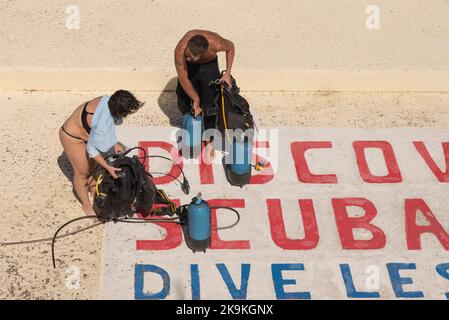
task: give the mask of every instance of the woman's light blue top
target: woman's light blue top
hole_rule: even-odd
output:
[[[123,119],[114,119],[111,114],[109,109],[108,102],[111,96],[103,96],[100,101],[94,113],[92,120],[91,126],[91,130],[87,144],[87,151],[90,158],[93,158],[100,154],[100,152],[106,152],[110,150],[117,142],[115,130],[115,125],[120,123]]]

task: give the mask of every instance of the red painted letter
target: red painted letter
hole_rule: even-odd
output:
[[[160,141],[140,141],[138,145],[146,151],[148,156],[152,155],[149,148],[159,148],[165,150],[169,153],[168,157],[172,159],[174,163],[178,164],[182,169],[183,165],[182,158],[179,154],[178,149],[171,144],[166,142]],[[176,178],[180,177],[181,171],[177,165],[173,164],[172,163],[170,171],[164,176],[153,178],[153,181],[156,185],[161,184],[168,184],[174,182]],[[145,159],[145,167],[147,171],[151,173],[149,159]],[[143,157],[144,155],[143,151],[139,149],[139,157]],[[160,159],[163,161],[167,161],[167,166],[171,163],[167,160]],[[166,173],[165,171],[161,173]],[[159,174],[155,174],[156,176]]]
[[[281,201],[278,199],[268,199],[267,201],[268,212],[272,239],[277,246],[286,250],[309,250],[317,247],[319,240],[319,234],[312,200],[307,199],[305,200],[298,200],[301,212],[302,219],[304,227],[304,239],[289,239],[286,234],[284,221],[282,215]]]
[[[415,147],[422,157],[437,179],[441,182],[449,182],[449,142],[443,142],[442,145],[445,158],[445,162],[446,168],[444,172],[441,170],[432,158],[423,142],[413,142]]]
[[[449,248],[449,235],[438,221],[426,203],[421,199],[405,199],[405,214],[407,246],[409,250],[421,250],[421,235],[425,233],[433,233],[447,251]],[[416,223],[417,211],[419,210],[423,214],[429,223],[429,225],[421,225],[419,227]]]
[[[211,249],[250,249],[250,242],[247,240],[232,240],[234,241],[224,240],[220,239],[217,230],[212,230],[211,235]],[[208,204],[212,207],[217,206],[224,206],[236,208],[245,208],[245,201],[242,199],[214,199],[212,200],[207,200]],[[211,222],[212,228],[217,228],[217,220],[216,211],[214,208],[211,212]]]
[[[199,166],[200,174],[200,181],[202,185],[209,184],[214,184],[214,180],[213,167],[211,163],[207,161],[206,150],[203,143],[202,145],[201,156],[199,160],[200,160]]]
[[[380,249],[384,247],[386,243],[386,237],[382,230],[376,226],[370,223],[374,219],[377,214],[377,211],[375,207],[369,200],[361,198],[345,198],[341,199],[332,199],[332,203],[336,220],[337,226],[343,249],[360,249],[364,250],[371,249]],[[368,240],[356,240],[353,234],[353,230],[358,228],[362,228],[368,230],[372,233],[373,237]],[[365,215],[358,217],[349,217],[347,210],[347,206],[355,206],[363,208],[365,212]]]
[[[384,141],[356,141],[352,144],[354,149],[357,163],[359,170],[361,176],[364,181],[370,183],[397,183],[402,182],[402,177],[399,168],[392,146],[388,142]],[[365,153],[366,148],[377,148],[382,150],[387,168],[389,173],[385,176],[374,176],[371,172],[368,166]]]
[[[254,153],[253,152],[252,158],[252,162],[256,163],[260,161],[265,161],[264,168],[260,173],[256,175],[252,175],[250,180],[250,184],[265,184],[272,180],[273,180],[274,176],[273,168],[272,168],[271,164],[262,157]],[[256,141],[255,146],[255,148],[269,148],[269,142],[267,141]]]
[[[306,160],[305,156],[305,152],[310,149],[332,148],[332,143],[329,141],[308,141],[304,142],[295,142],[291,144],[291,150],[295,165],[297,176],[300,182],[318,184],[334,184],[338,183],[336,174],[323,174],[319,175],[311,173]]]
[[[158,240],[136,240],[136,250],[168,250],[176,248],[182,244],[182,230],[180,225],[173,223],[154,223],[157,225],[165,229],[166,229],[166,235],[164,239]],[[181,205],[179,200],[172,200],[177,206]],[[147,219],[160,219],[160,217],[153,216]],[[165,205],[154,205],[154,209],[160,207]]]

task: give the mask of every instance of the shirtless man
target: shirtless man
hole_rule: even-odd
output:
[[[203,112],[204,124],[205,129],[215,128],[217,111],[213,110],[214,93],[214,89],[208,86],[209,82],[218,79],[220,76],[217,54],[219,52],[226,52],[226,71],[221,80],[231,84],[231,71],[235,53],[234,44],[229,40],[225,39],[216,33],[204,30],[191,30],[185,34],[176,47],[175,52],[175,64],[179,79],[177,89],[177,101],[178,107],[183,114],[190,112],[194,113],[195,117]]]

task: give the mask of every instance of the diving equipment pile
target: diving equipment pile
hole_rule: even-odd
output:
[[[105,160],[114,167],[122,169],[115,180],[105,169],[97,167],[93,174],[96,178],[96,187],[93,207],[96,215],[83,216],[70,220],[57,229],[53,237],[4,243],[0,243],[1,246],[19,245],[51,241],[51,252],[53,265],[56,269],[55,244],[56,240],[76,234],[99,225],[111,222],[118,223],[174,223],[179,224],[184,232],[187,245],[194,253],[198,251],[206,252],[211,242],[211,230],[220,230],[229,229],[238,224],[240,217],[238,211],[229,207],[210,207],[206,201],[202,199],[200,194],[193,198],[191,203],[177,207],[162,189],[157,189],[153,181],[153,176],[145,170],[144,161],[148,158],[160,158],[173,161],[167,157],[156,155],[148,156],[143,148],[137,147],[131,149],[124,153],[109,156]],[[211,226],[211,210],[224,209],[233,211],[237,217],[236,222],[229,226],[219,228]],[[61,231],[72,223],[86,219],[97,219],[98,221],[91,225],[71,232],[60,235]],[[181,167],[176,162],[183,176],[183,180],[175,178],[180,184],[181,190],[186,194],[190,193],[190,185]],[[130,152],[139,148],[143,153],[144,157],[128,156]]]

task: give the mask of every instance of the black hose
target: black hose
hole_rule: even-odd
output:
[[[141,150],[144,154],[144,157],[142,158],[146,159],[147,157],[147,153],[145,149],[141,147],[137,146],[127,150],[127,151],[121,154],[118,155],[121,157],[123,157],[127,155],[132,151],[137,149]],[[139,160],[141,159],[140,157]]]
[[[140,159],[138,160],[144,159],[144,160],[148,158],[159,158],[167,160],[171,162],[177,166],[185,179],[185,175],[184,172],[182,168],[179,164],[175,162],[171,159],[167,157],[159,155],[145,155],[145,157],[138,158]]]
[[[126,223],[130,222],[132,223],[136,222],[141,223],[153,223],[158,222],[175,223],[179,223],[175,221],[180,219],[178,217],[174,217],[172,218],[157,219],[137,218],[127,218],[119,219],[115,220],[115,222]]]
[[[145,149],[141,147],[137,146],[127,150],[126,152],[120,154],[108,156],[105,160],[111,158],[111,157],[115,158],[120,157],[124,157],[134,150],[138,149],[142,151],[144,155],[144,156],[137,159],[141,160],[145,160],[144,161],[149,158],[159,158],[167,160],[171,162],[176,165],[179,169],[183,176],[183,180],[182,182],[174,176],[167,173],[166,176],[169,176],[175,179],[179,182],[181,186],[181,190],[186,194],[189,194],[190,190],[190,185],[182,168],[179,164],[176,163],[171,159],[167,157],[158,155],[147,155],[147,153]],[[95,171],[99,166],[99,164],[97,164],[94,170]],[[88,175],[91,176],[93,172],[92,172]]]
[[[147,153],[145,149],[141,147],[137,146],[130,149],[129,149],[123,153],[110,155],[104,159],[105,161],[111,158],[116,158],[123,157],[127,155],[132,151],[137,149],[141,150],[144,154],[144,159],[146,159],[147,155]],[[98,162],[94,169],[90,172],[88,173],[88,177],[91,177],[96,170],[97,170],[100,165]],[[139,160],[141,159],[143,158],[139,158]]]
[[[178,163],[176,163],[171,159],[167,157],[158,155],[146,155],[143,157],[139,158],[139,160],[144,159],[144,160],[148,158],[159,158],[167,160],[171,162],[176,165],[179,169],[183,176],[183,181],[181,182],[172,175],[168,174],[165,175],[170,176],[176,179],[181,185],[181,189],[185,194],[189,194],[190,192],[190,185],[182,168]],[[138,147],[136,148],[141,148],[139,147]]]
[[[5,243],[1,243],[0,246],[7,246],[27,244],[41,242],[51,241],[51,250],[53,267],[56,268],[55,249],[55,244],[56,240],[73,235],[97,226],[101,224],[105,224],[109,222],[124,223],[137,224],[144,223],[155,223],[159,222],[183,224],[185,222],[181,221],[185,218],[179,209],[186,209],[189,205],[182,205],[177,209],[178,217],[161,219],[132,218],[123,218],[121,219],[105,217],[101,217],[94,215],[79,217],[71,220],[65,223],[60,227],[58,229],[52,237],[32,240]],[[69,233],[59,236],[58,235],[60,231],[70,224],[74,222],[86,219],[93,219],[96,218],[103,219],[105,220]],[[234,212],[237,216],[237,221],[229,226],[210,228],[213,230],[224,230],[233,228],[240,222],[240,215],[238,211],[233,208],[224,206],[214,206],[209,209],[226,209]]]
[[[235,209],[230,207],[222,206],[216,206],[214,207],[210,207],[211,211],[213,209],[225,209],[235,212],[237,216],[237,221],[234,223],[228,226],[224,227],[219,227],[221,228],[215,227],[216,228],[211,228],[211,230],[223,230],[230,229],[234,227],[238,224],[240,220],[240,216],[239,212]]]
[[[62,237],[57,237],[58,233],[64,228],[68,225],[74,222],[85,219],[89,219],[94,218],[103,219],[106,221],[100,222],[88,228],[101,224],[105,224],[109,222],[130,223],[155,223],[160,222],[173,223],[177,223],[178,217],[173,218],[157,219],[133,218],[124,218],[120,219],[105,217],[101,217],[94,215],[89,216],[85,216],[76,218],[69,221],[64,224],[57,230],[52,238],[51,250],[52,254],[52,259],[53,267],[56,268],[55,253],[55,240]],[[67,234],[63,236],[71,235],[72,234]],[[82,231],[78,231],[77,233]],[[74,234],[76,233],[71,233]],[[38,239],[41,240],[43,239]]]
[[[172,178],[178,182],[180,184],[182,184],[182,180],[181,182],[180,179],[171,174],[162,172],[155,172],[151,171],[151,172],[146,173],[151,175],[156,174],[166,176],[168,176]]]
[[[22,241],[12,242],[0,243],[0,246],[7,246],[22,245],[35,243],[51,241],[53,240],[53,236],[51,237],[38,239]],[[78,229],[78,230],[71,232],[65,234],[57,237],[56,239],[59,239],[67,237],[87,230],[95,227],[101,224],[103,224],[103,222],[99,222],[92,225],[82,228]]]
[[[55,233],[52,239],[51,249],[52,255],[52,257],[53,267],[56,268],[55,258],[54,247],[56,239],[58,234],[63,228],[72,223],[77,221],[85,219],[89,219],[98,218],[98,216],[94,215],[88,215],[90,216],[85,216],[76,218],[69,221],[62,225]],[[101,222],[104,223],[106,222]]]
[[[170,220],[160,219],[147,219],[139,221],[124,219],[126,220],[121,220],[116,222],[122,223],[137,224],[158,223],[159,222],[170,223],[174,223],[178,224],[180,222]]]

